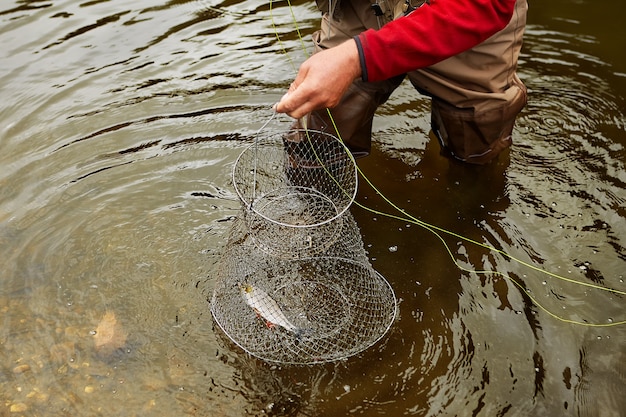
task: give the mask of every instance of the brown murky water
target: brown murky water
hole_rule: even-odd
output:
[[[626,326],[593,327],[570,324],[563,319],[606,325],[624,320],[624,296],[563,281],[453,235],[441,233],[458,265],[471,270],[495,270],[500,274],[479,274],[458,269],[439,238],[423,228],[355,207],[353,211],[374,267],[389,280],[399,299],[399,315],[386,338],[362,354],[339,363],[295,368],[265,364],[238,351],[214,326],[207,301],[213,287],[216,269],[238,202],[230,184],[230,170],[245,141],[270,117],[268,107],[282,95],[294,73],[283,46],[297,65],[303,58],[289,6],[258,1],[8,1],[0,5],[0,265],[0,415],[143,416],[187,415],[208,416],[274,415],[286,416],[405,415],[432,416],[617,416],[626,409]],[[626,259],[626,34],[622,21],[626,6],[618,1],[549,0],[532,3],[520,74],[530,89],[530,102],[518,122],[514,149],[496,165],[479,169],[453,165],[439,156],[436,142],[428,140],[428,102],[406,85],[397,91],[375,122],[376,151],[359,163],[366,176],[392,201],[424,221],[501,250],[529,264],[568,278],[625,291]],[[317,14],[311,2],[298,1],[292,9],[304,38],[317,26]],[[383,212],[394,210],[363,183],[357,201]]]

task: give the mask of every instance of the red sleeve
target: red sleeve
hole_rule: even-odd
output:
[[[514,11],[516,0],[432,0],[406,16],[389,23],[378,30],[370,29],[355,37],[359,50],[364,81],[378,81],[431,65],[474,47],[502,29],[509,23]]]

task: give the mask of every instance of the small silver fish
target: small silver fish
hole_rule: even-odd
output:
[[[297,334],[300,334],[300,329],[289,321],[276,301],[265,292],[260,289],[248,284],[242,284],[240,287],[242,295],[248,305],[261,317],[268,323],[268,326],[277,325]]]

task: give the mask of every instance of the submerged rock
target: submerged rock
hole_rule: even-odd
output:
[[[117,319],[114,312],[110,311],[107,311],[102,318],[95,331],[94,338],[95,347],[98,354],[107,356],[110,355],[117,350],[124,347],[126,343],[127,335],[122,326]]]

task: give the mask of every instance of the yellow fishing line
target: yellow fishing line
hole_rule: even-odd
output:
[[[270,0],[269,4],[270,20],[277,40],[284,54],[287,58],[294,72],[297,72],[297,68],[296,65],[289,54],[282,41],[278,32],[276,24],[274,18],[273,9],[273,5],[274,1]],[[296,30],[301,47],[305,54],[308,55],[305,42],[302,35],[290,0],[287,0],[287,2],[294,26],[295,30]]]
[[[619,295],[626,295],[626,291],[619,290],[569,278],[560,275],[543,269],[513,256],[504,251],[423,221],[401,209],[381,192],[369,179],[356,164],[358,174],[384,201],[402,215],[397,215],[380,211],[366,206],[355,200],[354,204],[361,208],[374,214],[415,224],[429,231],[441,241],[452,261],[460,270],[470,273],[501,276],[516,285],[528,298],[534,305],[550,316],[562,322],[590,327],[610,327],[626,324],[626,320],[603,323],[595,323],[570,319],[561,316],[551,311],[541,303],[519,282],[506,274],[496,271],[478,271],[467,268],[459,263],[440,232],[499,254],[517,263],[537,272],[568,283],[587,287]],[[293,69],[297,74],[297,69],[281,39],[274,21],[273,12],[273,1],[270,0],[270,16],[277,40]],[[307,54],[306,47],[290,0],[287,2],[302,49]],[[340,141],[344,142],[341,136],[329,109],[327,109],[329,118]]]

